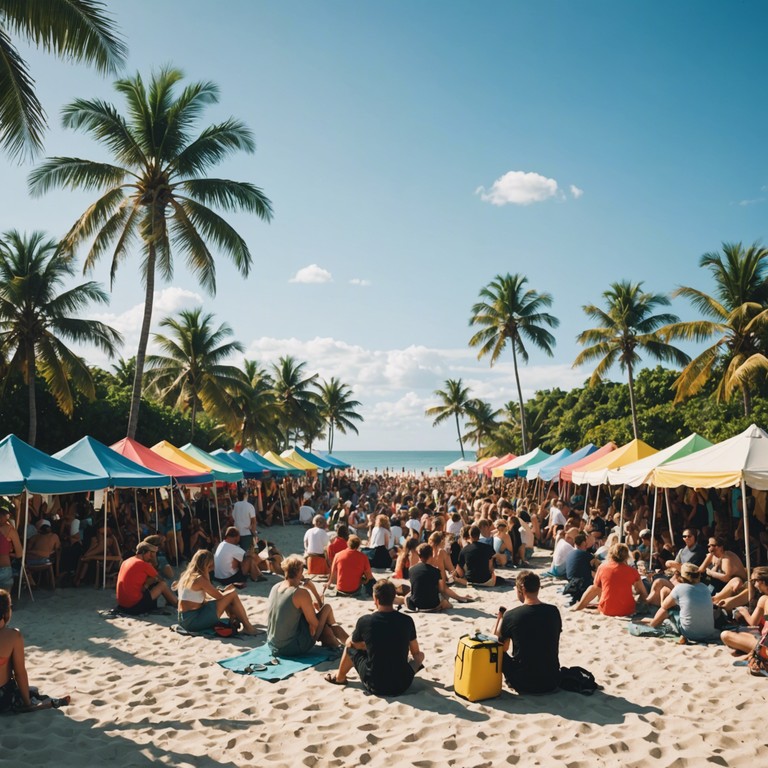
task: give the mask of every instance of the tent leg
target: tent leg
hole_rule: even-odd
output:
[[[588,504],[589,498],[589,490],[590,486],[586,485],[584,501],[583,519],[588,520],[589,518],[587,511]]]
[[[748,509],[746,491],[746,482],[742,475],[741,485],[742,503],[742,515],[744,536],[745,552],[745,565],[747,573],[747,580],[749,600],[752,600],[754,588],[751,581],[751,558],[749,532]]]
[[[622,493],[620,509],[619,534],[619,541],[620,543],[624,541],[624,509],[625,497],[626,485],[622,485]]]
[[[178,568],[179,562],[177,535],[175,521],[174,494],[173,484],[171,484],[170,489],[172,524],[172,531],[175,560],[175,564]]]
[[[649,555],[649,570],[653,570],[653,560],[655,540],[656,521],[659,495],[658,489],[654,487],[654,494],[653,515],[651,525],[651,539]]]
[[[667,515],[668,525],[670,538],[670,542],[674,550],[674,534],[672,522],[671,511],[669,500],[669,495],[668,490],[666,487],[664,490],[665,503]]]
[[[137,539],[139,543],[141,540],[141,532],[139,512],[137,496],[137,489],[134,489],[134,503],[136,516],[137,530]]]
[[[213,488],[214,504],[215,508],[219,539],[220,542],[223,541],[222,537],[221,522],[219,510],[217,489],[215,480],[213,484]],[[209,504],[209,510],[210,508],[210,502]]]
[[[107,548],[108,535],[107,534],[108,529],[107,525],[108,521],[108,509],[111,490],[107,489],[104,500],[104,541],[103,554],[104,558],[103,565],[103,569],[102,589],[106,589],[106,579],[107,557],[108,553]],[[97,574],[98,572],[98,560],[97,562]]]
[[[27,539],[27,530],[29,518],[29,492],[25,487],[25,512],[23,520],[24,529],[22,553],[19,581],[18,597],[20,600],[24,578],[26,578],[31,597],[32,592],[25,566],[26,561]]]

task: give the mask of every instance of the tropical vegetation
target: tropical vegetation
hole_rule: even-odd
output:
[[[426,415],[433,417],[433,426],[438,426],[453,417],[455,421],[457,433],[462,459],[465,458],[463,439],[461,432],[461,419],[467,415],[471,400],[469,396],[469,388],[463,385],[462,379],[455,380],[449,379],[445,382],[445,388],[436,390],[433,394],[440,400],[440,404],[426,409]]]

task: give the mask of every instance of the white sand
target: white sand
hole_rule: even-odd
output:
[[[561,664],[585,666],[605,688],[590,698],[573,693],[522,697],[505,690],[501,698],[471,705],[456,696],[452,690],[454,654],[458,637],[475,629],[490,633],[499,604],[514,607],[514,591],[478,590],[479,602],[455,608],[448,613],[414,615],[426,664],[408,694],[396,700],[368,696],[354,676],[346,688],[330,686],[321,676],[336,665],[327,662],[274,684],[223,670],[215,662],[263,642],[263,637],[230,641],[180,636],[167,630],[175,615],[147,619],[104,619],[97,611],[113,606],[113,593],[86,586],[77,589],[37,590],[35,604],[22,597],[12,621],[26,636],[31,683],[52,695],[73,695],[69,708],[0,719],[0,761],[7,765],[109,766],[132,768],[158,763],[175,766],[419,766],[423,768],[499,766],[677,766],[760,766],[767,740],[764,725],[768,680],[751,677],[744,668],[736,668],[724,647],[680,646],[671,641],[629,637],[624,621],[564,610]],[[274,581],[250,585],[241,593],[251,618],[264,626],[266,598]],[[348,629],[373,604],[353,599],[330,597],[338,619]],[[264,529],[284,553],[299,551],[303,527]],[[542,592],[543,600],[564,604],[552,585]]]

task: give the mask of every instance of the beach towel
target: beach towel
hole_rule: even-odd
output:
[[[274,682],[285,679],[298,672],[333,658],[328,652],[322,649],[313,650],[303,655],[289,658],[285,657],[274,657],[267,645],[263,645],[231,658],[225,659],[216,662],[222,667],[241,674],[249,674],[269,682]]]

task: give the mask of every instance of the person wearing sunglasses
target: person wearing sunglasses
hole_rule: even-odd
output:
[[[759,594],[754,610],[750,611],[749,607],[745,606],[738,607],[734,611],[734,618],[742,620],[746,623],[745,627],[734,630],[723,631],[720,636],[723,643],[728,647],[732,649],[733,655],[745,655],[754,649],[757,638],[768,633],[768,623],[765,619],[768,612],[768,567],[763,566],[752,569],[751,582]]]
[[[709,537],[707,556],[699,568],[700,573],[708,577],[711,586],[716,590],[721,590],[714,594],[713,601],[716,603],[734,596],[742,589],[747,579],[747,571],[740,557],[735,553],[726,549],[727,540],[723,536]]]

